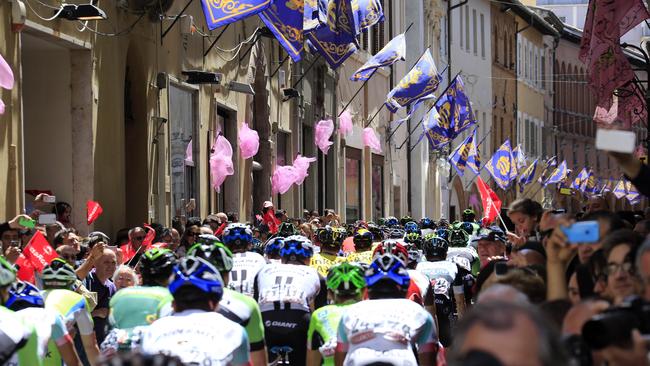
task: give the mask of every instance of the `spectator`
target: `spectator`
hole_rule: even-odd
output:
[[[650,220],[645,219],[636,223],[634,227],[634,231],[638,233],[640,235],[645,238],[646,237],[650,234]]]
[[[69,245],[60,245],[56,250],[56,251],[60,258],[67,262],[68,264],[74,268],[78,267],[77,266],[76,257],[77,259],[77,252],[75,248],[73,246]]]
[[[518,246],[522,245],[533,236],[533,240],[537,240],[537,233],[538,227],[543,211],[542,207],[539,203],[528,198],[522,198],[511,203],[508,209],[508,216],[515,226],[515,235],[509,235],[510,242]]]
[[[585,214],[589,214],[594,212],[605,211],[609,211],[609,205],[606,199],[601,195],[593,195],[588,198],[587,203],[585,207]]]
[[[478,236],[473,241],[476,245],[481,267],[485,266],[489,261],[490,258],[504,256],[506,255],[506,239],[502,230],[499,227],[493,226],[489,228],[481,229]]]
[[[70,204],[66,202],[56,202],[53,208],[52,213],[56,214],[56,220],[60,223],[66,228],[70,228],[72,226],[71,219],[72,209]]]
[[[134,269],[128,266],[124,265],[120,265],[115,271],[114,275],[112,277],[112,281],[115,285],[117,291],[123,288],[131,287],[139,285],[138,277]]]
[[[219,228],[221,223],[219,218],[218,216],[214,214],[209,214],[203,222],[203,226],[207,225],[211,228],[213,233]]]
[[[20,255],[21,251],[21,243],[19,231],[18,229],[11,228],[7,228],[0,234],[0,238],[2,242],[2,253],[9,262],[14,264]]]
[[[106,329],[109,312],[109,303],[110,299],[116,290],[116,286],[111,280],[117,268],[117,258],[116,253],[112,250],[104,248],[101,253],[94,262],[94,269],[83,280],[84,286],[90,291],[97,293],[97,305],[92,312],[96,337],[99,344],[103,341],[106,334]],[[101,248],[100,245],[95,247]]]
[[[58,223],[50,224],[46,225],[45,228],[47,241],[52,245],[54,245],[54,239],[57,232],[64,229],[63,225],[61,223],[57,222]]]
[[[613,232],[606,237],[603,242],[603,251],[607,260],[607,284],[606,293],[615,304],[621,304],[626,297],[637,294],[641,294],[641,289],[639,284],[635,275],[634,260],[634,256],[640,243],[640,239],[637,234],[627,229],[621,229]]]
[[[641,279],[644,287],[644,297],[646,301],[650,301],[650,238],[648,238],[638,250],[636,256],[636,271]]]

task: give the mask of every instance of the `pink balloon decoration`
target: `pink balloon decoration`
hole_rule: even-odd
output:
[[[0,87],[10,90],[14,87],[14,75],[12,70],[4,58],[0,54]]]
[[[348,110],[345,110],[341,115],[339,118],[339,127],[338,131],[339,135],[344,136],[342,137],[346,136],[351,133],[353,128],[352,119],[351,115]]]
[[[296,181],[296,172],[294,166],[276,166],[276,169],[272,177],[272,194],[278,194],[276,193],[285,194]]]
[[[227,139],[222,136],[218,136],[213,147],[214,150],[210,157],[210,170],[213,188],[218,192],[220,192],[220,188],[227,176],[235,174],[232,160],[233,150],[231,145]]]
[[[314,158],[304,157],[298,154],[293,163],[293,166],[295,170],[296,178],[295,185],[301,185],[304,181],[308,174],[308,170],[310,163],[314,162],[318,159]]]
[[[381,145],[373,129],[369,127],[368,127],[363,130],[363,140],[364,146],[370,147],[372,151],[376,153],[380,153],[382,152]]]
[[[323,154],[327,154],[330,146],[334,143],[329,140],[334,131],[334,125],[332,119],[328,120],[322,120],[317,123],[315,130],[315,143],[323,153]]]
[[[259,149],[259,136],[256,130],[250,129],[247,123],[244,123],[241,128],[239,132],[238,138],[239,142],[240,153],[243,159],[247,159],[251,158],[257,154]]]

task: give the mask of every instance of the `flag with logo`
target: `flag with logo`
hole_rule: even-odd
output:
[[[406,47],[405,36],[403,33],[394,38],[372,57],[350,77],[350,80],[355,81],[365,81],[371,78],[376,70],[381,67],[389,66],[400,60],[405,60]]]
[[[302,1],[294,1],[288,0],[286,1],[274,1],[271,6],[259,14],[260,17],[265,24],[295,63],[301,60],[303,48],[303,34],[304,12],[304,5]]]
[[[496,193],[484,182],[480,176],[478,176],[476,182],[477,187],[480,195],[483,207],[483,215],[482,222],[484,226],[491,224],[496,218],[498,216],[501,209],[502,203]]]
[[[640,202],[641,198],[640,194],[636,188],[630,181],[626,180],[625,185],[627,193],[625,197],[629,202],[629,203],[633,205],[639,202]]]
[[[612,191],[614,182],[613,178],[609,177],[611,178],[607,179],[606,184],[604,184],[602,189],[601,194],[605,193],[610,192]]]
[[[582,185],[583,182],[587,179],[589,175],[589,170],[588,172],[587,168],[583,168],[574,179],[571,184],[570,188],[575,190],[579,190]]]
[[[474,135],[470,134],[452,153],[449,157],[449,161],[456,170],[459,176],[463,176],[466,167],[469,154],[470,151],[474,142]]]
[[[219,1],[201,0],[201,4],[208,29],[213,30],[253,15],[259,13],[269,7],[272,1],[270,0],[250,0],[228,1]]]
[[[493,155],[490,160],[486,163],[485,167],[490,173],[499,187],[505,190],[511,181],[511,173],[514,163],[512,155],[512,151],[509,139],[506,140]]]
[[[555,156],[553,156],[547,160],[544,168],[539,178],[538,179],[538,183],[543,184],[543,183],[546,179],[546,177],[548,173],[551,168],[557,166],[557,160]]]
[[[328,26],[322,26],[307,34],[307,42],[310,47],[324,57],[332,69],[336,69],[349,57],[358,49],[353,42],[346,42],[342,40],[338,33],[334,31]]]
[[[385,103],[387,108],[394,113],[400,108],[407,107],[419,99],[432,93],[437,89],[442,79],[435,65],[433,57],[429,49],[427,49],[410,71],[403,77],[396,87],[389,92]]]
[[[562,162],[546,180],[544,183],[544,187],[550,184],[556,184],[564,180],[568,173],[568,171],[566,161],[562,161]]]
[[[479,174],[480,170],[481,164],[478,147],[477,130],[475,129],[473,133],[473,140],[469,152],[467,160],[467,167],[476,174]]]
[[[518,144],[513,151],[513,157],[515,161],[517,169],[518,170],[522,169],[522,168],[526,167],[526,159],[524,151],[521,145],[522,144]]]
[[[594,173],[590,170],[587,177],[582,183],[580,189],[580,191],[586,194],[591,195],[595,194],[598,192],[597,185],[597,178]]]
[[[352,8],[354,16],[355,27],[359,33],[360,32],[378,23],[384,21],[384,15],[380,0],[356,0],[352,2]]]
[[[628,193],[626,189],[626,185],[625,181],[622,177],[621,179],[619,179],[613,190],[613,192],[614,196],[618,199],[625,197]]]
[[[355,15],[353,1],[349,0],[332,0],[328,3],[327,20],[327,26],[338,35],[338,39],[342,42],[349,43],[354,43],[358,46],[356,37],[359,31]]]
[[[99,203],[95,201],[91,200],[87,201],[87,224],[90,225],[103,213],[103,209]]]
[[[303,32],[306,33],[310,32],[319,27],[327,24],[327,14],[328,0],[304,0],[304,9]]]
[[[526,185],[531,184],[534,179],[537,166],[538,162],[538,159],[534,159],[536,160],[528,166],[519,177],[518,180],[520,193],[523,193]]]
[[[439,149],[441,147],[451,142],[453,140],[449,136],[449,130],[439,125],[440,118],[436,108],[432,108],[427,114],[424,118],[423,127],[424,132],[429,142],[430,148],[433,150]]]
[[[44,235],[40,231],[36,231],[29,242],[24,248],[22,253],[31,264],[35,270],[40,272],[54,259],[59,256],[48,242]]]

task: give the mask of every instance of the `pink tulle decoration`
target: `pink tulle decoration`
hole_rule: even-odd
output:
[[[327,154],[330,146],[334,143],[329,140],[334,131],[334,125],[332,119],[328,120],[322,120],[317,123],[315,130],[315,143],[323,153],[323,154]]]
[[[239,132],[238,138],[239,142],[240,153],[243,159],[247,159],[251,158],[256,155],[259,149],[259,136],[257,131],[250,129],[247,123],[244,123],[241,128]]]
[[[5,110],[5,105],[3,101],[1,99],[0,102],[0,114],[4,114]]]
[[[275,172],[273,173],[272,180],[272,194],[276,194],[278,193],[283,194],[287,192],[296,180],[296,169],[292,166],[276,166]]]
[[[382,152],[381,145],[373,129],[369,127],[368,127],[363,130],[363,140],[364,146],[370,147],[372,151],[376,153],[380,153]]]
[[[14,87],[14,75],[12,70],[4,58],[0,54],[0,87],[10,90]]]
[[[314,162],[318,159],[314,158],[304,157],[298,154],[293,163],[293,166],[295,170],[296,178],[295,185],[301,185],[304,181],[308,174],[308,170],[310,163]]]
[[[220,187],[228,176],[234,174],[234,169],[232,159],[233,152],[232,147],[228,140],[222,136],[218,136],[213,147],[214,149],[210,157],[210,170],[213,188],[218,192],[220,192]]]
[[[194,166],[193,158],[193,154],[192,139],[190,139],[186,149],[185,160],[184,162],[186,166]]]
[[[343,136],[344,137],[351,133],[353,127],[351,114],[346,109],[341,115],[339,118],[339,127],[338,131],[339,135]]]

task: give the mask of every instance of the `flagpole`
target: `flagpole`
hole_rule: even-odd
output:
[[[308,67],[302,74],[298,80],[292,85],[292,88],[295,89],[296,87],[302,80],[308,72],[312,69],[316,62],[320,59],[321,55],[322,54],[318,53],[317,54],[312,62]]]
[[[407,118],[403,119],[401,123],[396,127],[395,128],[386,139],[386,141],[390,141],[390,139],[396,132],[399,127],[401,127],[406,120],[406,119]]]
[[[479,169],[478,173],[475,174],[475,175],[470,181],[467,186],[464,187],[464,191],[465,191],[470,187],[473,182],[480,174],[485,166],[484,163]],[[491,132],[493,128],[493,126],[490,127],[490,128],[478,143],[476,147],[477,151],[480,146]],[[450,180],[453,180],[457,174],[458,173],[454,173],[450,178]]]
[[[341,111],[338,115],[339,118],[342,114],[352,102],[355,98],[361,91],[369,81],[374,74],[374,71],[373,74],[364,81],[363,83],[357,90],[348,102],[341,110]],[[411,22],[410,24],[402,34],[406,34],[413,25],[415,23]]]

